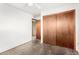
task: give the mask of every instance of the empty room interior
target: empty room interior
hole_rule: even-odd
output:
[[[79,4],[77,3],[0,3],[0,55],[79,55]]]

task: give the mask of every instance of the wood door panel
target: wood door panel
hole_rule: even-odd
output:
[[[44,26],[43,31],[43,35],[44,43],[55,45],[56,45],[56,15],[52,15],[54,16],[47,16],[43,17],[44,21],[43,22],[43,28]]]
[[[61,30],[62,29],[60,32],[63,34],[60,34],[57,32],[57,40],[56,38],[57,42],[56,40],[57,45],[69,48],[74,49],[75,49],[74,43],[75,44],[74,42],[75,40],[74,36],[75,37],[74,33],[75,35],[74,31],[75,32],[74,28],[75,30],[74,24],[75,26],[74,22],[75,24],[74,19],[74,9],[73,11],[69,11],[65,13],[60,13],[64,15],[61,16],[63,19],[61,19],[62,23],[61,21],[62,26]],[[60,20],[60,16],[59,18],[60,15],[61,14],[57,15],[57,22]],[[59,38],[58,35],[62,35],[62,38]],[[59,30],[57,25],[57,30],[58,32]],[[57,23],[57,24],[58,24],[59,23]],[[59,42],[60,41],[62,42]]]
[[[75,49],[75,10],[72,11],[68,12],[70,13],[66,13],[66,17],[68,22],[68,28],[69,32],[67,33],[69,33],[69,37],[68,44],[69,42],[68,47],[69,47],[73,49]]]
[[[57,17],[57,26],[56,30],[57,32],[56,41],[56,45],[62,46],[65,45],[63,41],[64,39],[64,35],[66,34],[62,33],[65,31],[63,31],[64,27],[63,29],[64,24],[64,20],[61,20],[64,19],[64,14],[58,14]],[[62,17],[63,15],[63,18]],[[65,26],[66,26],[66,25],[65,24]]]
[[[74,49],[75,49],[75,10],[72,10],[68,11],[56,14],[52,15],[48,15],[43,17],[43,37],[44,43],[55,45],[56,45],[69,48]]]
[[[62,14],[58,14],[57,17],[57,34],[56,45],[63,46],[64,47],[68,47],[68,43],[69,37],[70,36],[68,30],[68,22],[66,21],[68,21],[65,16],[65,14],[61,13]]]
[[[39,19],[36,23],[36,39],[41,39],[41,24]]]
[[[75,18],[74,15],[75,17],[75,10],[73,10],[63,13],[57,14],[57,34],[56,45],[69,48],[74,49],[75,49],[75,23],[74,25],[75,21],[74,22]],[[60,24],[61,24],[61,25],[60,26]]]

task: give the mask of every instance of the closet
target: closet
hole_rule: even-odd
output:
[[[44,43],[48,44],[55,45],[68,48],[75,49],[75,10],[71,10],[67,11],[56,14],[49,15],[43,16],[43,39]]]

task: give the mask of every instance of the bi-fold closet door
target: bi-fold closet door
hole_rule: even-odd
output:
[[[55,45],[65,47],[73,49],[75,49],[75,10],[72,10],[68,11],[56,14],[44,16],[43,19],[43,39],[44,43],[51,44],[51,45]]]

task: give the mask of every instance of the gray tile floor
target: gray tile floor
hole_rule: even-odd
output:
[[[53,46],[46,44],[43,43],[42,45],[40,42],[40,40],[33,40],[31,41],[26,43],[22,45],[21,45],[9,50],[2,53],[0,53],[0,55],[66,55],[64,54],[69,55],[78,55],[78,52],[71,49],[66,48],[57,46]]]

